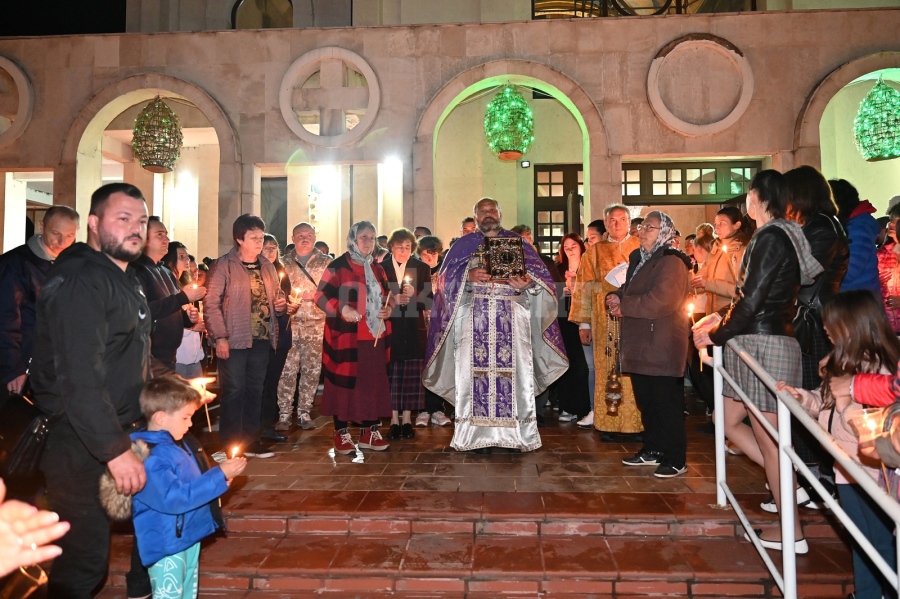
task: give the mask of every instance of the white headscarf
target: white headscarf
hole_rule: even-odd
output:
[[[381,310],[382,294],[383,290],[381,285],[375,276],[371,266],[374,260],[374,252],[367,255],[362,254],[356,241],[357,235],[361,230],[370,230],[376,232],[375,226],[368,221],[360,221],[351,226],[347,240],[348,252],[352,260],[362,264],[365,272],[366,286],[366,322],[373,337],[379,328],[379,320],[376,315]]]
[[[645,220],[651,218],[659,219],[659,233],[653,247],[648,251],[641,246],[640,251],[641,259],[632,276],[637,273],[650,257],[661,248],[671,246],[675,236],[675,230],[674,223],[670,216],[663,212],[659,211],[652,211],[645,216]]]

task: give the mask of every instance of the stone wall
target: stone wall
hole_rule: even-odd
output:
[[[619,171],[622,159],[685,156],[769,156],[779,169],[803,162],[819,165],[819,121],[829,98],[864,70],[900,66],[900,9],[867,10],[520,22],[516,23],[112,35],[0,39],[0,55],[18,65],[30,83],[33,100],[31,120],[14,140],[0,135],[0,170],[54,170],[56,201],[74,205],[85,200],[76,167],[83,135],[93,135],[92,122],[115,97],[158,91],[177,93],[199,106],[216,130],[220,141],[219,202],[219,247],[228,245],[231,219],[258,204],[258,164],[282,164],[301,152],[306,163],[382,162],[393,155],[404,163],[404,223],[433,224],[444,215],[434,201],[434,154],[436,129],[459,96],[484,77],[520,77],[544,80],[570,99],[591,136],[587,190],[594,218],[606,203],[620,200]],[[284,120],[280,99],[286,73],[301,54],[328,47],[346,49],[362,58],[377,79],[380,105],[364,136],[336,148],[302,141]],[[664,123],[651,100],[655,94],[701,129],[681,132],[679,123]],[[722,112],[736,99],[746,105],[716,132]],[[715,90],[718,81],[741,88],[733,93],[703,94],[696,90]],[[690,71],[690,54],[708,70]],[[662,79],[647,84],[653,67]],[[687,39],[687,47],[672,43]]]

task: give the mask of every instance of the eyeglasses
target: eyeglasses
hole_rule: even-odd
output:
[[[660,230],[661,227],[655,227],[647,225],[640,224],[636,227],[638,232],[646,230],[647,231]]]

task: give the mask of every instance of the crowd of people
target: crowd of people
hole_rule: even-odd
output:
[[[622,461],[626,467],[651,466],[661,479],[687,472],[684,378],[713,410],[711,371],[701,367],[701,354],[735,339],[814,414],[856,459],[861,459],[848,426],[858,408],[893,402],[892,379],[897,374],[900,288],[896,227],[900,204],[879,224],[874,209],[847,180],[828,181],[813,167],[802,166],[787,172],[759,171],[750,184],[745,213],[727,205],[683,239],[670,215],[656,209],[636,219],[625,205],[606,205],[603,219],[562,237],[556,257],[539,254],[526,224],[504,229],[500,203],[487,197],[479,200],[447,247],[424,226],[379,235],[375,225],[363,220],[349,227],[344,253],[331,254],[310,223],[297,223],[284,249],[257,215],[244,214],[232,223],[233,249],[215,260],[198,260],[148,211],[140,190],[126,183],[105,184],[92,195],[85,243],[73,243],[81,217],[71,208],[53,207],[44,216],[40,234],[0,258],[0,370],[7,393],[33,392],[37,405],[51,416],[48,440],[41,462],[52,513],[0,507],[0,534],[9,513],[32,524],[9,537],[30,558],[56,557],[50,581],[50,597],[89,597],[106,574],[110,513],[98,490],[105,472],[110,494],[131,499],[137,538],[127,579],[129,597],[147,597],[162,585],[163,573],[176,573],[184,594],[196,588],[199,541],[222,525],[217,499],[250,458],[274,457],[270,441],[286,441],[290,432],[323,426],[317,416],[332,418],[334,454],[389,450],[391,443],[415,438],[417,427],[454,426],[450,446],[459,451],[537,451],[548,405],[556,405],[559,423],[599,430],[602,440],[640,441],[640,450]],[[776,514],[811,501],[801,486],[791,506],[781,505],[776,443],[731,386],[725,385],[724,431],[735,453],[742,453],[762,468],[774,498],[761,507]],[[845,472],[835,472],[826,453],[797,427],[796,450],[823,481],[837,479],[837,493],[858,525],[867,527],[885,555],[893,555],[889,527]],[[213,370],[218,378],[219,444],[210,461],[188,430],[194,410],[210,399],[203,376]],[[775,396],[728,347],[725,366],[765,421],[777,428]],[[856,552],[857,599],[880,596],[885,580]],[[486,257],[488,244],[521,249],[521,269],[500,276]],[[761,532],[764,547],[781,549],[779,529]],[[796,551],[808,551],[796,516]]]

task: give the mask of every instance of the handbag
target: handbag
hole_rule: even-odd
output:
[[[28,476],[37,472],[42,452],[45,446],[49,429],[48,416],[39,409],[32,400],[24,395],[11,393],[5,403],[0,406],[0,476]]]
[[[813,285],[811,295],[805,302],[798,298],[797,303],[798,310],[793,322],[794,336],[798,343],[803,354],[812,355],[815,337],[823,337],[824,330],[819,309],[821,303],[818,298],[820,290],[825,279],[824,271]],[[835,228],[835,221],[830,217],[826,216],[830,224]]]

